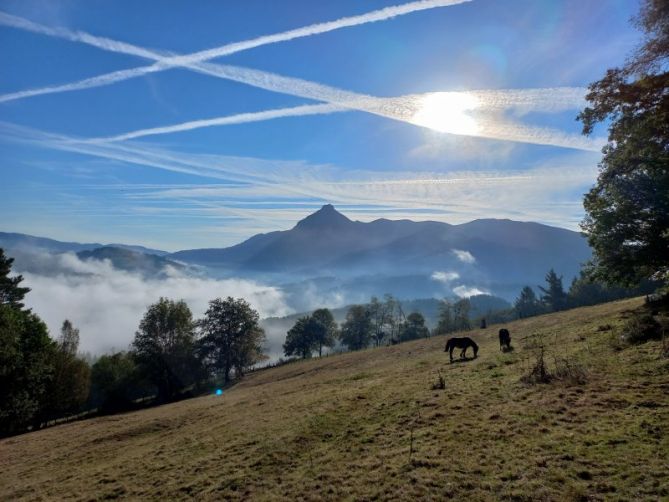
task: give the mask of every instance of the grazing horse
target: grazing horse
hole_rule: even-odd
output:
[[[500,351],[507,351],[511,350],[511,339],[509,331],[505,328],[499,329],[499,335]]]
[[[462,349],[460,356],[461,359],[465,359],[466,355],[467,348],[472,347],[474,352],[474,358],[478,357],[477,356],[478,350],[478,346],[471,338],[467,337],[455,337],[448,339],[446,344],[444,352],[449,352],[450,360],[453,363],[453,352],[456,347]]]

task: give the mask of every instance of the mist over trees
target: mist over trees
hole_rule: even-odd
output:
[[[162,298],[149,306],[140,322],[129,351],[103,355],[91,365],[78,352],[80,332],[68,319],[64,321],[57,340],[50,337],[46,326],[36,314],[24,308],[22,300],[30,290],[21,286],[22,276],[11,276],[12,258],[8,258],[0,248],[0,436],[39,428],[62,418],[85,412],[115,412],[136,407],[139,400],[165,402],[191,392],[203,383],[214,384],[219,377],[228,383],[233,376],[240,379],[247,369],[266,359],[263,350],[265,335],[258,323],[259,315],[244,299],[213,299],[203,319],[196,321],[185,301]],[[333,344],[333,317],[323,310],[313,317],[316,349]]]

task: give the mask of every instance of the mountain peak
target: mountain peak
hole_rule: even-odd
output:
[[[345,226],[351,223],[351,220],[336,210],[332,204],[327,204],[322,206],[319,210],[301,220],[297,223],[296,228],[307,229],[332,228]]]

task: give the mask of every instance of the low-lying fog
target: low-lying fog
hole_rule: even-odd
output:
[[[292,313],[286,302],[284,293],[278,288],[243,279],[214,279],[189,275],[173,269],[168,269],[165,278],[148,278],[113,268],[109,261],[82,260],[72,253],[55,255],[45,254],[31,256],[30,272],[20,269],[24,260],[17,260],[16,271],[24,276],[24,284],[32,289],[25,299],[26,306],[31,308],[46,322],[53,337],[57,337],[64,319],[70,319],[80,330],[80,350],[98,354],[110,351],[127,349],[147,307],[162,296],[186,300],[196,319],[203,315],[210,300],[219,297],[243,297],[258,311],[261,317],[282,316]],[[281,340],[273,340],[278,334],[268,333],[268,349],[273,352],[280,348],[285,333],[281,334]]]

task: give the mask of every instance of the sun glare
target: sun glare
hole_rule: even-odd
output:
[[[470,112],[480,106],[479,100],[473,95],[463,92],[437,92],[428,95],[421,99],[418,109],[412,119],[412,123],[441,132],[454,134],[471,135],[476,134],[479,129],[477,122]]]

